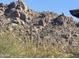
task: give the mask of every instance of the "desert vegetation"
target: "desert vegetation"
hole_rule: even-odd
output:
[[[22,4],[22,6],[18,6],[18,8],[15,7],[17,7],[13,1],[12,3],[11,3],[7,5],[6,5],[2,3],[0,5],[0,57],[13,58],[11,57],[16,58],[16,57],[19,58],[28,58],[26,57],[31,58],[39,58],[37,57],[42,58],[40,57],[45,58],[56,58],[60,57],[62,58],[66,57],[64,58],[68,58],[71,57],[69,58],[75,57],[73,58],[79,57],[79,27],[78,23],[74,22],[72,17],[65,16],[64,14],[59,15],[53,12],[48,11],[42,12],[37,12],[30,9],[26,10],[27,9],[23,10],[22,7],[26,6]]]

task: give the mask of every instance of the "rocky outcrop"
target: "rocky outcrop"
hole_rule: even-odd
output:
[[[75,39],[78,38],[79,34],[79,29],[78,25],[79,27],[78,23],[77,25],[76,22],[73,21],[73,18],[65,16],[64,14],[59,15],[55,13],[51,12],[36,12],[32,10],[29,9],[25,11],[26,10],[20,10],[19,8],[23,6],[21,6],[17,7],[15,3],[13,2],[11,3],[5,7],[5,5],[4,4],[0,4],[0,32],[10,31],[11,32],[15,34],[13,35],[18,37],[25,42],[28,40],[33,40],[34,43],[37,43],[41,45],[45,43],[43,42],[48,42],[48,44],[50,44],[54,46],[58,46],[61,50],[62,51],[64,52],[68,50],[70,46],[71,51],[72,50],[77,49],[79,49],[79,43],[78,41],[79,39]]]

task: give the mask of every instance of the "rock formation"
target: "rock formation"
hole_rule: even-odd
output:
[[[55,13],[47,11],[45,12],[37,12],[30,9],[26,9],[28,8],[26,7],[25,6],[22,2],[18,2],[18,4],[14,4],[16,3],[14,2],[11,3],[7,5],[3,5],[5,4],[0,3],[0,33],[8,31],[12,33],[14,37],[15,37],[15,36],[20,38],[20,40],[24,42],[25,44],[27,40],[32,40],[34,44],[35,43],[38,43],[36,44],[42,46],[46,41],[48,44],[49,45],[55,46],[59,47],[60,51],[63,53],[67,51],[68,51],[69,48],[73,54],[73,50],[78,51],[79,51],[79,50],[75,50],[78,49],[79,49],[79,39],[75,39],[79,37],[79,27],[78,27],[79,25],[75,22],[74,22],[72,17],[65,16],[64,14],[59,15]]]

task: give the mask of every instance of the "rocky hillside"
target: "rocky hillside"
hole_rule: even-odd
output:
[[[59,15],[57,14],[49,11],[39,12],[34,11],[30,9],[26,9],[24,4],[22,2],[18,2],[16,5],[15,2],[13,2],[11,3],[6,5],[2,3],[0,3],[0,42],[4,42],[0,44],[0,57],[79,57],[79,27],[77,23],[73,21],[73,18],[71,17],[65,16],[63,12],[61,15]],[[26,51],[25,48],[27,46],[29,46],[30,44],[30,46]],[[28,42],[32,42],[29,44],[27,45]],[[14,45],[10,46],[8,45],[12,44]],[[33,46],[31,48],[31,43]],[[30,50],[32,52],[29,52],[29,48]],[[29,53],[24,53],[24,52],[28,52]],[[16,50],[12,50],[12,49],[14,49]],[[6,51],[9,50],[8,52]],[[16,48],[15,46],[16,44]],[[10,51],[10,47],[11,49]],[[17,50],[18,49],[20,50]],[[25,50],[22,50],[23,49]]]

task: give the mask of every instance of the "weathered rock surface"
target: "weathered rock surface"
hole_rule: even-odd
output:
[[[79,27],[78,27],[79,25],[77,26],[76,22],[73,21],[73,18],[69,17],[66,16],[62,14],[60,15],[58,15],[52,12],[33,12],[32,10],[28,11],[26,9],[26,14],[25,11],[19,10],[17,9],[14,3],[9,4],[8,6],[4,7],[5,5],[3,7],[3,4],[0,4],[0,32],[3,32],[8,31],[12,32],[14,36],[17,36],[22,40],[24,41],[22,42],[26,42],[28,40],[33,40],[34,43],[38,41],[38,44],[42,45],[44,41],[45,42],[48,42],[48,44],[52,44],[53,46],[57,46],[62,50],[60,51],[65,51],[63,52],[67,51],[68,47],[69,49],[69,46],[72,51],[75,49],[79,49],[79,41],[78,35],[79,37]],[[77,40],[76,38],[77,38],[78,38]]]

